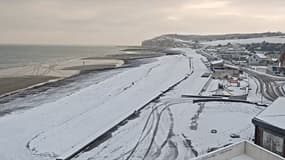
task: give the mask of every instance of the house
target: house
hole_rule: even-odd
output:
[[[268,63],[268,59],[266,55],[261,53],[255,53],[257,54],[252,54],[254,55],[249,56],[248,63],[250,65],[267,65]]]
[[[279,61],[280,59],[279,54],[275,54],[270,53],[266,54],[268,58],[269,63],[267,64],[274,65],[278,66],[279,65]]]
[[[225,65],[223,60],[219,60],[217,61],[212,61],[211,64],[211,68],[213,72],[212,77],[215,79],[225,79],[225,78],[227,79],[233,77],[237,77],[238,79],[241,71],[238,67],[232,65],[226,64]]]
[[[238,143],[237,143],[217,150],[213,152],[211,152],[205,155],[199,156],[201,157],[194,158],[194,160],[284,160],[284,158],[265,149],[259,146],[247,141],[243,141]]]
[[[285,157],[285,143],[284,145],[285,135],[285,97],[280,97],[275,101],[267,108],[253,119],[252,121],[255,126],[255,142],[256,144],[269,150],[284,157]]]
[[[210,65],[211,63],[211,68],[212,70],[223,69],[224,67],[224,61],[222,60],[214,60],[216,61],[211,61]]]
[[[272,66],[268,66],[266,71],[267,73],[276,75],[285,76],[285,50],[280,56],[278,60],[278,58],[272,58],[272,62],[273,60],[274,59],[274,62],[271,63],[274,64]]]
[[[285,67],[283,66],[268,66],[266,70],[266,73],[276,75],[285,76]]]

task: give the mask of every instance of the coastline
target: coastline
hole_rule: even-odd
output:
[[[62,81],[72,77],[87,73],[94,72],[99,72],[121,68],[134,67],[138,66],[142,64],[151,62],[151,60],[146,60],[164,55],[165,54],[157,52],[155,53],[148,51],[148,53],[136,52],[131,53],[127,52],[124,52],[121,54],[110,55],[102,57],[85,57],[71,60],[63,62],[59,64],[32,65],[28,66],[11,68],[5,69],[0,70],[0,98],[6,97],[35,88],[46,86]]]
[[[41,65],[34,65],[4,69],[0,70],[0,98],[6,97],[26,90],[47,85],[51,83],[55,83],[62,80],[76,76],[88,71],[95,71],[112,69],[119,68],[123,63],[122,61],[104,60],[97,61],[99,60],[88,61],[80,59],[76,59],[59,64]]]
[[[24,76],[22,77],[14,77],[0,78],[0,97],[3,97],[4,95],[13,94],[11,93],[18,91],[16,90],[21,90],[27,88],[37,85],[39,85],[56,80],[56,77],[42,76]]]

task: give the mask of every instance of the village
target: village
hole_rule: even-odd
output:
[[[263,43],[241,44],[233,44],[229,43],[225,45],[208,46],[203,48],[200,52],[209,59],[209,61],[223,60],[227,64],[231,64],[246,68],[255,70],[257,71],[280,76],[285,76],[285,45],[281,43],[276,43],[278,44],[273,43],[261,42]]]
[[[261,66],[264,62],[260,61],[256,66],[250,64],[240,64],[232,63],[230,58],[228,59],[221,58],[219,54],[213,54],[213,47],[209,47],[211,52],[207,49],[197,49],[195,50],[182,48],[172,49],[173,53],[180,53],[184,56],[189,57],[190,73],[180,82],[172,87],[144,108],[137,112],[135,118],[131,118],[127,120],[114,132],[108,133],[113,136],[92,150],[86,152],[82,152],[75,160],[81,160],[91,156],[95,159],[105,158],[114,159],[164,159],[183,159],[208,160],[283,160],[285,155],[284,132],[285,127],[283,123],[285,110],[282,105],[285,101],[284,94],[285,96],[284,88],[285,80],[283,75],[279,74],[264,72],[254,69]],[[127,134],[136,139],[138,133],[140,137],[144,137],[133,143],[123,138]],[[271,64],[282,69],[282,63],[278,57],[278,61]],[[145,126],[143,127],[141,122],[146,120]],[[248,57],[247,56],[244,63],[248,63]],[[141,134],[139,128],[144,128]],[[155,112],[159,113],[157,116]]]
[[[212,82],[215,82],[211,92],[207,94],[208,98],[212,98],[223,97],[230,100],[235,100],[253,102],[257,102],[268,106],[258,114],[251,120],[253,125],[255,126],[254,137],[251,142],[246,141],[227,147],[218,150],[196,159],[198,160],[207,159],[220,159],[251,160],[284,159],[276,155],[285,157],[285,109],[284,107],[285,101],[285,48],[284,44],[278,44],[263,42],[262,43],[242,44],[233,44],[229,43],[225,45],[206,46],[196,52],[208,58],[204,62],[211,72],[202,75],[205,77],[212,75]],[[253,90],[252,89],[249,83],[249,78],[254,79],[256,83],[260,85],[256,92],[260,91],[261,95],[260,99],[252,99],[248,97],[249,90]],[[232,137],[239,137],[239,135],[233,134]]]

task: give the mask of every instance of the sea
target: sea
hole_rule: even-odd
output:
[[[67,60],[79,58],[103,56],[115,54],[119,54],[121,50],[126,47],[108,46],[75,46],[69,45],[71,46],[51,45],[0,45],[0,69],[10,68],[13,67],[18,67],[27,65],[40,64],[51,64]]]
[[[0,45],[0,69],[3,69],[13,67],[17,67],[25,65],[40,64],[52,64],[57,62],[66,60],[86,57],[103,56],[116,54],[120,54],[122,49],[124,49],[127,47],[105,46],[46,46],[24,45]],[[124,68],[121,69],[104,71],[94,74],[93,72],[82,74],[72,77],[66,79],[58,82],[31,89],[24,90],[12,95],[3,97],[0,98],[0,116],[13,112],[41,106],[41,104],[48,103],[69,95],[81,89],[100,82],[110,77],[123,71]]]

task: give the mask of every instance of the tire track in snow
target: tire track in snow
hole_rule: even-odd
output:
[[[142,159],[145,159],[149,153],[154,142],[156,136],[160,121],[160,119],[163,113],[166,109],[170,109],[169,107],[176,104],[186,103],[182,100],[180,100],[177,102],[171,103],[172,100],[169,100],[168,104],[166,101],[165,105],[167,105],[162,109],[157,118],[156,125],[154,129],[154,131],[152,136],[151,141],[147,150],[143,157],[145,157]],[[160,152],[167,143],[172,136],[174,135],[173,130],[174,123],[173,118],[172,112],[170,117],[171,121],[172,124],[171,124],[167,138],[163,143],[162,146],[159,147],[158,152]],[[189,78],[194,72],[194,67],[192,64],[192,58],[189,58],[189,74],[182,80],[169,89],[167,92],[169,91],[180,84],[181,83]],[[134,151],[125,159],[128,160],[129,160],[134,153]],[[136,150],[139,144],[142,143],[142,142],[139,143],[138,142],[134,149],[135,150]],[[161,106],[160,104],[157,108]],[[177,152],[178,150],[176,146]],[[185,102],[188,103],[189,101]],[[184,55],[184,56],[188,57],[185,55]],[[172,144],[174,144],[173,142]],[[170,111],[171,113],[171,110]],[[172,146],[173,148],[173,145]]]
[[[153,66],[146,70],[145,74],[141,75],[137,80],[133,82],[129,85],[125,87],[120,90],[115,91],[118,92],[112,95],[109,95],[109,97],[113,96],[117,96],[121,94],[135,85],[135,83],[139,83],[137,82],[141,81],[150,74],[153,70],[161,65],[162,64],[157,64]],[[82,112],[69,118],[70,119],[67,119],[59,124],[52,126],[55,127],[59,127],[64,125],[80,116],[82,116],[87,113],[91,110],[95,109],[94,108],[93,106],[92,108],[88,108]],[[45,133],[46,132],[42,132],[38,134],[35,136],[37,137],[32,139],[27,142],[27,145],[30,146],[31,142],[32,144],[34,140],[41,135]],[[105,103],[105,101],[102,101],[101,103],[96,106],[99,106]],[[32,150],[33,154],[35,151],[36,150]]]
[[[145,140],[145,139],[149,137],[149,132],[150,134],[152,130],[154,131],[152,135],[151,139],[154,140],[156,136],[156,133],[158,129],[160,121],[160,118],[165,110],[171,106],[176,104],[187,103],[192,102],[192,100],[176,99],[172,99],[168,101],[163,103],[164,104],[160,104],[153,109],[154,110],[157,111],[158,108],[164,106],[164,107],[161,112],[160,112],[156,118],[157,119],[155,125],[156,126],[153,126],[146,132],[146,127],[150,122],[154,123],[154,121],[147,120],[146,125],[143,130],[142,132],[145,132],[147,133],[146,134],[142,133],[139,138],[138,142],[136,144],[133,149],[127,152],[121,156],[114,159],[119,159],[124,157],[129,153],[128,158],[127,156],[126,160],[133,158],[132,157],[135,153],[137,149]],[[191,60],[189,57],[189,72],[186,76],[185,74],[185,78],[181,80],[164,92],[157,98],[152,102],[156,102],[159,99],[166,93],[168,92],[181,83],[190,77],[194,72],[193,68],[194,68],[191,64]],[[155,67],[151,68],[150,68],[146,74],[147,76]],[[152,141],[150,147],[154,144],[155,144],[154,141]],[[153,111],[152,112],[149,116],[148,119],[150,118],[151,114],[154,115]],[[161,148],[162,148],[168,143],[164,143]],[[142,137],[142,135],[146,135]],[[146,155],[148,154],[147,152]]]
[[[166,102],[165,106],[164,107],[160,112],[157,120],[156,123],[151,139],[151,141],[144,155],[143,156],[143,160],[146,159],[150,152],[155,141],[159,127],[159,125],[161,121],[161,117],[165,111],[171,109],[169,108],[177,104],[180,104],[192,102],[192,100],[186,100],[186,101],[181,99],[177,99],[178,101],[171,102]],[[161,150],[166,144],[166,142],[170,142],[168,140],[174,135],[173,130],[174,124],[173,124],[171,124],[169,129],[170,133],[169,131],[167,138],[163,143],[161,147],[159,149]],[[173,118],[170,118],[172,121],[174,123],[173,120]],[[171,115],[172,117],[172,112]]]
[[[157,130],[158,130],[160,118],[163,112],[170,107],[177,104],[187,103],[192,102],[192,100],[178,99],[169,99],[165,102],[161,103],[154,107],[149,115],[147,120],[142,131],[142,134],[139,136],[142,137],[143,132],[145,132],[145,130],[150,122],[150,117],[152,116],[156,118],[156,119],[151,122],[155,122],[155,125],[152,125],[147,132],[147,133],[143,138],[140,138],[136,144],[132,149],[116,159],[122,158],[123,157],[127,154],[129,153],[129,154],[125,160],[130,160],[135,153],[138,148],[141,144],[143,144],[147,137],[147,136],[151,136],[151,138],[153,141],[148,146],[148,151],[154,143],[154,141],[156,134]],[[159,107],[163,107],[161,111],[158,113],[157,117],[153,115],[155,111],[159,111],[157,109],[161,108]],[[150,135],[150,133],[152,130],[154,134]],[[166,145],[166,144],[167,143],[163,144]],[[147,153],[143,154],[146,155],[146,154]]]

